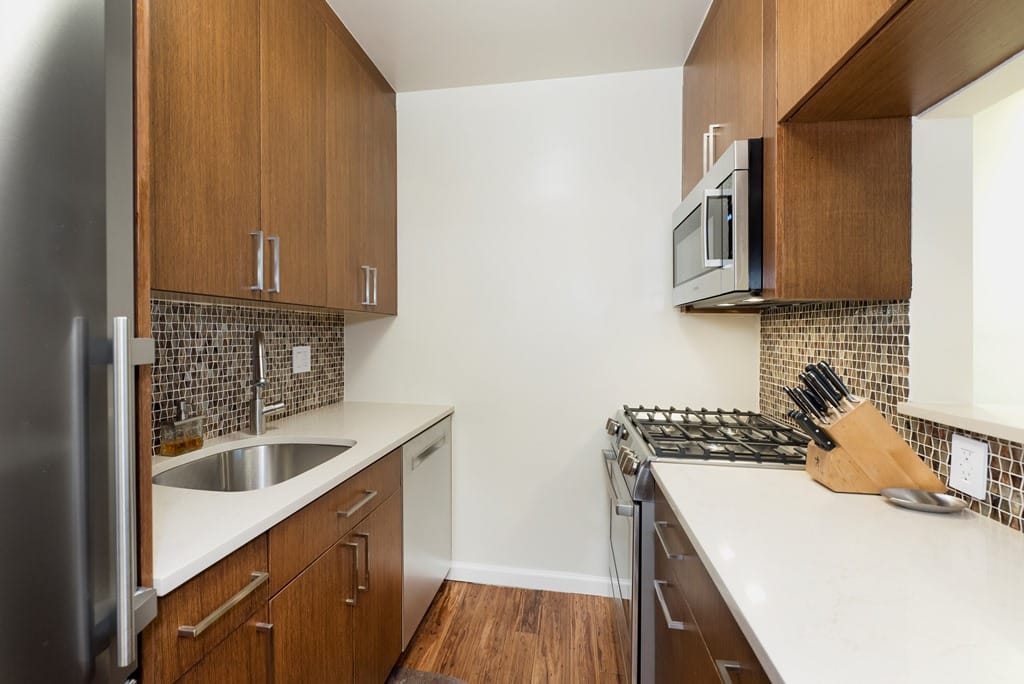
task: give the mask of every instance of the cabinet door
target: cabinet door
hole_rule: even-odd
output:
[[[689,192],[703,176],[704,142],[703,136],[708,130],[708,126],[713,123],[715,98],[714,62],[715,56],[711,25],[706,23],[699,34],[689,55],[684,68],[683,97],[683,140],[682,197],[686,196]],[[712,21],[710,13],[707,22]]]
[[[249,289],[256,279],[256,241],[249,235],[260,227],[259,46],[259,6],[256,0],[162,0],[149,3],[150,22],[151,156],[148,174],[151,179],[153,248],[152,259],[152,285],[155,289],[243,298],[260,298],[260,292]]]
[[[401,653],[402,597],[402,496],[400,490],[382,504],[355,529],[348,539],[360,545],[363,554],[359,578],[359,596],[355,611],[355,647],[353,677],[354,682],[384,682]]]
[[[762,137],[764,128],[763,115],[763,29],[763,3],[746,0],[718,0],[711,35],[715,53],[713,75],[715,83],[715,102],[712,123],[719,125],[713,139],[712,162],[723,154],[728,147],[736,140]]]
[[[368,145],[368,173],[369,185],[366,226],[368,231],[370,262],[375,269],[373,287],[373,304],[367,309],[376,313],[397,314],[397,131],[395,94],[387,84],[378,78],[370,78]]]
[[[273,680],[273,658],[271,644],[273,636],[273,626],[267,622],[268,612],[265,605],[215,648],[195,667],[178,680],[178,684],[208,684],[214,682],[218,684],[270,684]]]
[[[327,251],[329,264],[327,301],[331,307],[397,314],[397,185],[397,162],[395,94],[384,80],[366,67],[342,38],[329,31],[327,53],[327,122],[326,139],[327,161]]]
[[[268,239],[266,254],[267,298],[273,301],[324,306],[326,293],[324,139],[325,114],[324,83],[326,26],[311,4],[304,0],[260,0],[261,130],[261,173],[262,227]],[[274,276],[279,271],[279,282]]]
[[[337,543],[270,600],[270,618],[273,624],[274,684],[321,682],[343,683],[352,681],[352,629],[353,611],[344,603],[355,595],[353,567],[356,561],[356,548]]]
[[[369,110],[366,104],[369,97],[368,80],[362,66],[341,37],[329,30],[327,45],[326,84],[326,163],[326,249],[329,266],[327,274],[327,306],[360,311],[367,296],[369,283],[362,266],[368,264],[366,237],[366,199],[368,194],[367,143]]]

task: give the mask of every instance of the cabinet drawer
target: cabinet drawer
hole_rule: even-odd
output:
[[[399,488],[401,479],[401,451],[395,451],[384,457],[311,503],[271,529],[269,533],[269,554],[272,571],[270,594],[274,595]]]
[[[267,536],[261,535],[160,600],[156,620],[147,628],[146,651],[151,661],[145,669],[149,676],[146,680],[157,684],[174,681],[200,661],[258,609],[266,606],[269,597]],[[195,637],[181,634],[181,627],[194,627]],[[228,607],[229,602],[237,598],[237,603]]]
[[[716,670],[724,669],[734,684],[769,682],[757,658],[695,550],[694,546],[668,504],[659,488],[655,494],[655,525],[659,528],[655,535],[655,570],[662,573],[681,593],[686,607],[706,646]],[[657,539],[659,531],[662,538]]]

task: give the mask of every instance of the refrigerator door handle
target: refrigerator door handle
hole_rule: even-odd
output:
[[[115,519],[116,551],[115,574],[117,666],[128,667],[134,664],[137,658],[137,635],[139,630],[155,616],[155,591],[137,587],[136,569],[137,565],[134,448],[132,387],[134,366],[152,363],[155,355],[153,340],[131,338],[130,319],[124,315],[113,318],[113,405],[115,477]]]

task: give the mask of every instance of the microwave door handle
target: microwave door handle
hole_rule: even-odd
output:
[[[708,232],[710,225],[709,221],[707,220],[708,212],[709,199],[714,198],[722,197],[724,193],[720,188],[704,189],[702,206],[701,207],[701,223],[700,227],[702,239],[702,257],[705,268],[723,267],[726,261],[722,259],[710,259],[708,250],[710,242]]]

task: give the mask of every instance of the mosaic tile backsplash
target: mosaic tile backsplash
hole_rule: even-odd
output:
[[[263,394],[267,403],[283,400],[287,406],[283,412],[267,417],[268,421],[321,407],[342,400],[344,395],[344,314],[339,312],[294,309],[244,304],[240,305],[189,299],[166,299],[154,297],[151,304],[153,334],[156,345],[156,362],[153,373],[154,454],[158,453],[158,425],[177,416],[180,402],[185,399],[206,414],[205,437],[210,438],[247,429],[252,377],[252,336],[255,331],[263,331],[267,348],[269,388]],[[311,372],[292,374],[292,346],[307,345],[311,347]]]
[[[1018,530],[1024,529],[1024,445],[970,432],[928,421],[896,414],[896,404],[907,400],[909,392],[909,302],[892,302],[846,302],[800,305],[768,309],[761,313],[760,368],[760,406],[763,413],[787,422],[786,413],[792,406],[781,387],[799,383],[797,376],[809,362],[828,359],[844,378],[854,393],[870,399],[944,482],[948,482],[950,443],[954,432],[988,442],[990,451],[989,496],[987,501],[981,501],[953,490],[949,492],[970,502],[971,509]]]

